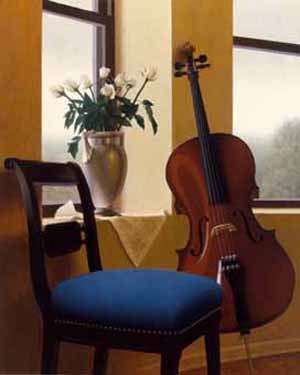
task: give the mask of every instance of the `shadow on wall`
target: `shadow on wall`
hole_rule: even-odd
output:
[[[41,330],[42,322],[41,315],[32,291],[29,270],[29,264],[28,247],[26,238],[16,238],[0,239],[1,262],[0,267],[1,298],[0,303],[0,356],[1,360],[0,365],[0,373],[35,373],[39,372],[42,343]],[[63,344],[60,349],[59,372],[84,373],[90,372],[92,364],[92,356],[93,354],[91,349],[73,344]],[[72,271],[72,267],[66,267],[62,264],[50,264],[50,268],[57,265],[57,272],[55,279]],[[67,265],[71,259],[67,259]]]
[[[42,321],[40,312],[32,291],[29,268],[29,253],[26,235],[20,235],[15,237],[0,238],[0,249],[1,253],[0,274],[1,291],[0,300],[0,330],[1,334],[0,339],[0,373],[35,373],[39,372],[42,343],[41,331]],[[63,344],[60,351],[59,372],[86,373],[90,371],[92,364],[92,352],[87,348],[72,344]],[[66,262],[61,260],[49,262],[51,284],[56,283],[56,280],[66,278],[74,269],[73,264],[79,264],[78,259],[71,259],[67,256]],[[54,278],[54,273],[54,267],[56,270]]]
[[[1,363],[0,372],[35,372],[39,367],[39,359],[41,344],[41,338],[40,333],[41,321],[39,312],[32,293],[29,275],[29,263],[27,246],[25,238],[16,237],[18,238],[0,238],[1,264],[0,263],[1,291],[0,314],[0,325],[1,337],[0,341]]]

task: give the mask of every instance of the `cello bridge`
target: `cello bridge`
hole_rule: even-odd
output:
[[[231,232],[237,231],[237,228],[231,223],[223,223],[225,224],[220,224],[213,227],[211,231],[211,237],[217,236],[221,234],[226,231]]]

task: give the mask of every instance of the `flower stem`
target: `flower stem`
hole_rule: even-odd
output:
[[[96,104],[96,98],[94,92],[91,87],[89,89],[91,93],[93,99]]]
[[[127,87],[127,88],[125,92],[125,93],[121,96],[125,98],[128,93],[132,88],[132,86],[130,85],[128,86]]]
[[[84,100],[84,96],[80,91],[79,89],[76,89],[76,92],[80,95],[83,100]]]
[[[137,94],[133,101],[133,104],[135,104],[138,99],[140,95],[144,89],[149,80],[147,79],[149,78],[146,78],[143,84]]]
[[[74,107],[77,111],[78,113],[78,108],[75,101],[65,93],[61,95],[65,97],[73,104]]]

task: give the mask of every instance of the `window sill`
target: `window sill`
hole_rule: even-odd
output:
[[[255,199],[252,203],[252,207],[257,208],[269,208],[290,209],[299,208],[300,210],[300,200],[298,199],[283,200],[277,199],[265,199],[267,200],[259,199]]]
[[[267,207],[254,207],[253,209],[253,213],[255,214],[278,215],[282,214],[289,215],[300,215],[300,207],[294,207],[286,208],[280,207],[282,208],[276,207],[271,207],[273,208]]]
[[[252,206],[253,212],[256,214],[300,214],[300,201],[271,201],[255,200]],[[42,205],[43,211],[43,217],[53,217],[56,211],[62,204],[58,204],[56,205]],[[96,219],[106,220],[105,218],[109,219],[110,217],[96,215]],[[146,214],[140,213],[137,217],[142,217],[153,216],[150,214]],[[76,204],[75,205],[76,211],[80,211],[80,205]]]

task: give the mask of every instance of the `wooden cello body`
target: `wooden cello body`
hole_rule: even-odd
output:
[[[178,212],[188,216],[190,227],[189,240],[186,247],[178,252],[179,259],[178,270],[215,278],[221,283],[224,289],[223,315],[221,325],[221,331],[248,333],[250,329],[265,324],[282,314],[288,306],[292,298],[295,281],[293,266],[285,252],[276,239],[274,231],[267,231],[260,226],[251,210],[251,197],[256,188],[254,159],[247,145],[240,139],[232,135],[220,134],[210,134],[198,82],[198,75],[193,62],[189,56],[188,74],[191,84],[195,110],[195,117],[199,136],[182,144],[173,151],[167,165],[167,181],[175,197],[175,205]]]

